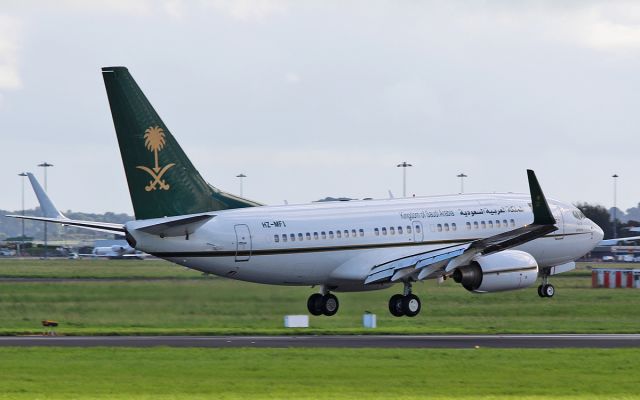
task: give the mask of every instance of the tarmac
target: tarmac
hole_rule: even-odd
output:
[[[640,347],[640,334],[541,334],[533,335],[390,335],[288,336],[22,336],[0,337],[0,347],[14,346],[21,347],[41,347],[46,346],[69,347],[154,347],[158,346],[175,347],[228,348],[342,348],[430,348],[449,349],[484,348],[617,348]]]

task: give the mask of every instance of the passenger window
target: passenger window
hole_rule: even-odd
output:
[[[274,240],[277,244],[279,241],[279,235],[274,235]]]
[[[379,233],[379,228],[375,228],[374,230],[375,236],[379,236],[380,232]]]
[[[458,230],[457,229],[456,223],[452,223],[452,230],[454,231]]]
[[[471,228],[471,224],[470,222],[466,222],[466,226],[467,230],[470,230]]]
[[[412,233],[412,229],[411,226],[407,226],[406,228],[407,234],[411,234]]]
[[[282,235],[282,240],[283,242],[287,242],[288,238],[287,240],[287,235],[285,234]]]
[[[443,229],[441,224],[437,224],[437,230],[438,232],[442,232]]]
[[[334,234],[333,231],[329,231],[328,234],[329,232],[329,239],[333,239],[334,238]]]
[[[501,226],[500,220],[496,220],[495,223],[496,228],[500,228]]]
[[[291,241],[295,241],[295,234],[290,234],[290,237]]]
[[[382,235],[387,235],[387,231],[386,227],[383,227],[382,230]]]
[[[482,229],[486,229],[486,225],[485,221],[481,221],[481,227]]]
[[[355,237],[357,236],[356,230],[354,229],[352,229],[352,236]]]
[[[337,238],[341,238],[341,231],[339,230],[336,231],[336,236]]]
[[[364,231],[363,229],[359,229],[359,231],[360,237],[364,237]]]
[[[403,234],[403,229],[400,225],[397,229],[398,230],[398,234],[401,235]]]
[[[488,227],[489,229],[493,229],[493,223],[492,221],[488,221]]]
[[[303,240],[303,235],[302,233],[298,233],[298,240],[301,241]]]
[[[319,236],[318,237],[318,232],[314,232],[313,234],[314,238],[314,240],[318,240]]]
[[[445,231],[449,231],[450,230],[449,225],[450,224],[446,223],[444,225],[444,229]]]
[[[511,227],[515,227],[515,223],[514,219],[512,219],[510,220],[511,226]]]
[[[322,231],[321,234],[322,239],[326,239],[326,235],[325,231]]]
[[[395,229],[394,227],[390,227],[389,229],[390,235],[395,235]]]
[[[349,237],[349,232],[348,230],[344,230],[344,237],[347,238]]]
[[[306,238],[307,240],[311,240],[311,235],[308,231],[306,234]]]
[[[478,229],[479,227],[479,225],[477,221],[475,221],[473,222],[474,228],[474,229]]]
[[[508,222],[505,218],[505,220],[503,220],[503,224],[506,229],[508,226]]]

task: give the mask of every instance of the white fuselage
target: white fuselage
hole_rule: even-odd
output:
[[[533,223],[530,195],[520,194],[465,194],[457,195],[399,199],[317,203],[303,205],[267,206],[220,211],[210,214],[215,216],[188,236],[161,237],[135,230],[161,220],[143,220],[128,222],[127,229],[136,240],[136,248],[190,268],[230,278],[260,283],[288,285],[325,285],[335,290],[365,290],[381,288],[364,286],[363,281],[375,266],[397,258],[488,237]],[[554,266],[572,261],[589,252],[602,237],[602,230],[571,205],[551,200],[549,204],[557,223],[558,231],[515,248],[532,254],[540,267]]]

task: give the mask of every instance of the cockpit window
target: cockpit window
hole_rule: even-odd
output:
[[[578,209],[577,210],[573,210],[572,214],[576,219],[581,220],[586,218],[584,214]]]

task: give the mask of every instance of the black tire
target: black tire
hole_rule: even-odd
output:
[[[543,291],[544,295],[549,298],[553,297],[555,293],[555,289],[553,285],[549,284],[545,285],[544,284]]]
[[[339,302],[336,296],[329,293],[322,297],[322,313],[326,316],[332,316],[336,314],[339,308]]]
[[[409,317],[414,317],[420,313],[421,307],[421,303],[419,299],[416,295],[411,294],[403,297],[402,302],[402,308],[405,315]]]
[[[402,306],[402,301],[404,297],[403,295],[399,294],[394,294],[390,299],[388,304],[389,306],[389,310],[392,315],[396,317],[400,317],[404,316],[404,312]]]
[[[308,299],[307,304],[308,310],[312,315],[317,316],[322,315],[323,313],[322,309],[323,301],[323,295],[318,293],[316,293],[311,295]]]
[[[543,285],[539,285],[537,290],[538,296],[542,298],[546,297],[543,291]]]

